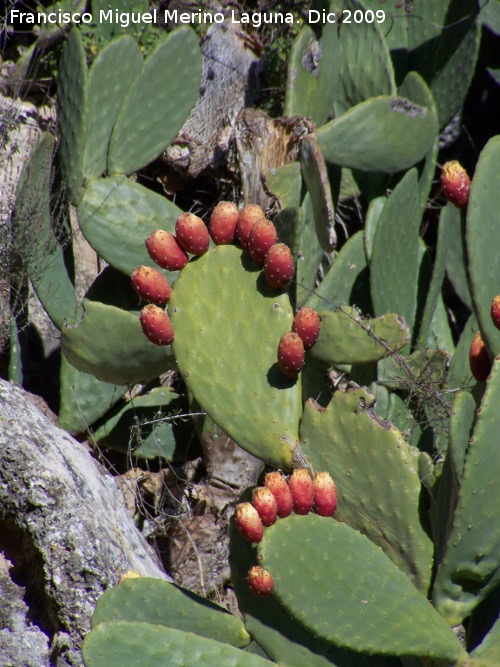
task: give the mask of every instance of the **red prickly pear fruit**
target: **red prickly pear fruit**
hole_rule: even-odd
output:
[[[464,208],[467,204],[469,196],[470,184],[470,178],[465,170],[458,161],[449,161],[443,166],[441,176],[441,185],[445,198],[456,207],[460,208]]]
[[[277,243],[278,237],[276,229],[272,222],[264,218],[256,222],[251,229],[248,239],[247,248],[251,257],[256,264],[260,265],[264,264],[265,257],[268,251],[273,245]]]
[[[337,507],[337,492],[335,483],[328,472],[320,472],[315,476],[313,481],[314,497],[314,508],[317,514],[324,517],[333,517]]]
[[[195,255],[202,255],[208,251],[210,239],[208,229],[202,219],[192,213],[183,213],[177,219],[175,225],[175,235],[178,242],[183,249],[188,253]]]
[[[470,347],[469,356],[470,368],[474,378],[478,381],[486,380],[491,371],[492,363],[488,351],[482,338],[480,332],[477,332],[474,337]]]
[[[263,526],[267,527],[272,525],[276,522],[278,511],[278,506],[277,501],[270,489],[264,486],[261,486],[254,489],[252,504],[257,511],[262,521]]]
[[[295,315],[292,326],[292,331],[298,334],[302,340],[305,350],[310,349],[316,342],[319,336],[320,330],[320,318],[316,310],[310,307],[303,307]]]
[[[224,245],[231,244],[234,240],[236,232],[236,227],[239,217],[239,212],[237,206],[233,202],[222,201],[217,204],[212,213],[209,224],[209,233],[213,241],[217,245]]]
[[[247,579],[248,585],[251,591],[258,596],[263,597],[272,594],[274,590],[274,581],[271,574],[260,566],[253,566],[249,571]]]
[[[165,310],[153,304],[149,304],[141,310],[140,317],[140,322],[143,332],[150,342],[160,346],[169,345],[174,341],[174,331],[170,320]]]
[[[172,271],[176,271],[180,270],[187,264],[189,260],[188,256],[178,242],[174,235],[164,230],[155,230],[146,240],[146,246],[149,256],[162,268]]]
[[[491,306],[491,315],[492,321],[494,325],[497,329],[500,329],[500,294],[493,299]]]
[[[266,217],[265,216],[264,212],[260,206],[252,204],[249,204],[240,211],[236,229],[236,235],[239,242],[242,247],[246,249],[251,229],[256,222]]]
[[[263,524],[258,512],[250,502],[243,502],[245,503],[240,503],[236,506],[235,519],[236,525],[240,533],[248,540],[254,543],[260,542],[263,536]]]
[[[290,249],[286,244],[280,243],[275,243],[268,251],[265,257],[264,264],[264,272],[268,285],[275,289],[281,289],[286,287],[290,282],[293,277],[295,269],[294,262]]]
[[[291,379],[295,378],[303,368],[305,361],[305,351],[303,342],[299,335],[294,332],[288,332],[281,337],[278,347],[278,351],[277,355],[279,368],[285,376]]]
[[[314,494],[313,481],[307,469],[296,469],[292,474],[289,481],[289,486],[293,501],[293,509],[296,514],[303,515],[307,514],[312,509],[314,501]]]
[[[135,268],[131,276],[132,285],[135,290],[141,299],[145,300],[158,306],[165,306],[169,300],[171,295],[171,287],[164,275],[154,268],[141,265]]]
[[[292,513],[293,507],[293,502],[292,495],[287,482],[284,476],[279,472],[275,471],[266,474],[264,481],[264,485],[271,491],[275,498],[277,503],[277,515],[281,518],[286,518]]]

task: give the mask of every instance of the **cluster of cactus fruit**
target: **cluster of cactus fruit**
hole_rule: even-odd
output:
[[[162,152],[182,126],[197,96],[201,66],[197,38],[187,27],[173,33],[145,60],[128,36],[110,41],[87,70],[78,30],[70,31],[61,63],[58,96],[62,168],[84,237],[109,265],[90,288],[80,310],[60,245],[47,260],[47,276],[34,287],[62,335],[61,425],[76,434],[93,423],[95,441],[115,446],[115,424],[141,406],[169,409],[171,402],[192,397],[201,411],[240,446],[267,465],[291,474],[290,481],[275,473],[291,495],[297,475],[305,476],[308,487],[326,471],[338,486],[338,508],[332,490],[327,497],[337,520],[325,521],[320,504],[310,511],[311,496],[275,513],[267,491],[256,491],[251,503],[256,541],[239,533],[237,516],[230,526],[230,567],[241,619],[172,584],[141,577],[124,581],[100,598],[82,651],[87,667],[157,664],[158,656],[180,656],[184,664],[265,667],[272,662],[293,667],[398,667],[412,665],[491,667],[500,664],[499,580],[500,451],[497,444],[500,367],[494,276],[500,271],[500,237],[498,233],[500,140],[493,136],[483,148],[470,179],[453,164],[443,169],[441,206],[435,252],[419,235],[438,160],[439,135],[463,102],[478,58],[480,24],[486,14],[472,1],[441,3],[420,3],[418,17],[392,6],[386,24],[323,25],[320,45],[311,26],[304,26],[291,48],[284,115],[312,117],[317,129],[303,139],[297,161],[261,174],[282,209],[270,222],[260,207],[220,203],[206,224],[128,177]],[[352,193],[367,203],[362,225],[335,253],[335,220]],[[156,382],[159,374],[176,367],[187,388],[183,397],[156,386],[130,404],[122,399],[130,384]],[[443,289],[444,276],[470,316],[466,325],[452,332]],[[29,197],[36,174],[46,174],[47,136],[34,155],[31,176],[20,188],[19,198]],[[141,443],[134,452],[170,461],[174,453],[153,433],[154,448]],[[331,9],[369,12],[369,0],[332,1]],[[478,373],[472,355],[473,338],[488,369]],[[466,648],[451,628],[464,624]],[[253,595],[251,581],[273,595]],[[352,382],[345,392],[336,387],[344,376]],[[142,104],[147,96],[162,118]],[[46,214],[45,234],[51,230],[48,201]],[[122,77],[125,60],[134,76]],[[139,313],[137,295],[149,304]],[[159,268],[146,267],[151,257]]]
[[[253,543],[258,543],[262,540],[265,528],[274,525],[278,517],[283,520],[293,512],[299,515],[306,515],[313,509],[321,517],[333,517],[337,506],[337,490],[334,482],[328,472],[320,472],[312,479],[307,469],[295,468],[288,482],[280,472],[270,472],[265,475],[264,485],[254,488],[252,502],[241,503],[236,506],[235,525],[243,537]],[[258,596],[266,596],[274,592],[274,581],[271,573],[259,566],[254,565],[250,568],[247,579],[250,590]]]
[[[159,228],[146,239],[146,248],[151,259],[162,268],[169,271],[181,271],[189,261],[189,255],[200,256],[209,251],[210,239],[217,245],[231,245],[236,239],[242,248],[246,249],[255,264],[262,267],[268,286],[276,290],[286,289],[295,274],[295,263],[290,249],[285,243],[279,243],[276,229],[273,223],[265,217],[261,207],[254,204],[246,205],[240,212],[234,203],[222,201],[213,210],[208,228],[202,219],[192,213],[182,213],[175,222],[175,235]],[[170,318],[164,308],[173,292],[167,278],[154,268],[141,265],[135,268],[131,276],[132,285],[141,299],[149,302],[140,313],[141,327],[148,340],[157,345],[170,345],[174,339],[174,332]],[[292,331],[283,334],[279,341],[277,355],[279,368],[287,378],[295,379],[305,364],[305,351],[311,349],[318,339],[320,331],[320,318],[316,310],[310,307],[303,307],[294,316]]]

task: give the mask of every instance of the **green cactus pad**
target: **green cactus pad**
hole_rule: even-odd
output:
[[[124,35],[109,43],[97,56],[89,69],[88,84],[88,123],[83,164],[84,177],[88,180],[93,180],[100,177],[106,171],[108,147],[113,127],[123,101],[132,81],[139,73],[143,65],[143,60],[140,49],[137,43],[132,37]]]
[[[471,186],[467,211],[466,234],[467,252],[469,263],[469,273],[474,309],[482,334],[492,356],[500,354],[500,332],[491,321],[490,310],[492,299],[500,293],[500,285],[491,277],[500,275],[500,246],[498,242],[498,212],[500,208],[500,172],[498,166],[500,162],[500,135],[492,138],[481,152]]]
[[[242,537],[232,520],[230,532],[230,555],[231,579],[238,601],[238,606],[245,619],[245,627],[273,661],[288,667],[358,667],[401,667],[399,660],[385,657],[379,658],[341,649],[317,637],[281,606],[275,596],[258,597],[248,589],[247,574],[250,568],[257,563],[256,547]]]
[[[337,646],[369,654],[426,657],[451,661],[462,664],[466,655],[454,633],[443,618],[436,612],[426,598],[417,591],[406,576],[370,541],[346,524],[330,519],[310,514],[305,516],[293,515],[275,524],[266,530],[258,548],[262,566],[271,572],[275,581],[275,594],[279,601],[290,613],[315,635]]]
[[[474,337],[478,330],[478,323],[473,313],[467,321],[460,337],[451,361],[448,375],[450,389],[466,388],[472,386],[475,382],[470,368],[469,357],[470,346]]]
[[[327,121],[332,111],[336,84],[339,69],[337,25],[332,24],[324,24],[321,42],[317,41],[313,31],[309,26],[304,26],[294,42],[289,59],[284,115],[288,117],[299,116],[309,116],[318,127]]]
[[[432,93],[422,77],[416,72],[411,71],[407,74],[398,91],[399,96],[406,98],[419,105],[432,110],[436,118],[438,113]],[[429,149],[424,159],[424,164],[420,171],[419,177],[420,205],[423,209],[427,202],[435,173],[437,158],[439,147],[439,138],[437,135],[433,144]]]
[[[498,445],[498,405],[500,398],[500,358],[496,357],[490,377],[486,383],[486,388],[472,436],[469,442],[457,507],[453,520],[453,525],[444,558],[438,568],[433,595],[435,605],[450,623],[457,624],[469,615],[474,609],[500,582],[500,525],[497,519],[500,505],[500,488],[498,484],[500,473],[500,449]]]
[[[91,182],[85,192],[84,198],[78,209],[79,223],[84,236],[97,253],[114,267],[129,276],[137,265],[155,266],[148,254],[145,245],[146,238],[157,229],[174,232],[175,221],[182,211],[170,201],[146,188],[121,176],[116,176]],[[168,279],[173,281],[173,274],[168,273]]]
[[[431,280],[429,286],[422,319],[418,333],[421,345],[425,347],[435,347],[432,331],[432,323],[435,317],[438,301],[440,297],[446,269],[446,262],[448,246],[448,232],[450,228],[450,223],[447,219],[451,215],[452,221],[454,217],[449,207],[445,207],[441,209],[439,221],[439,231],[435,257]]]
[[[409,61],[411,69],[418,71],[429,84],[435,99],[438,110],[440,127],[447,125],[463,102],[470,85],[475,68],[479,49],[480,23],[477,17],[478,5],[475,0],[447,1],[426,3],[420,20],[406,22],[408,33]]]
[[[157,30],[156,26],[152,26],[144,23],[137,24],[131,23],[125,28],[118,23],[108,20],[103,20],[92,24],[92,30],[95,34],[97,38],[97,42],[108,43],[114,38],[125,33],[129,33],[140,40],[142,44],[150,48],[150,30]],[[96,17],[100,15],[101,10],[107,12],[111,9],[114,15],[114,11],[121,12],[134,12],[146,13],[150,9],[147,0],[92,0],[92,12]]]
[[[270,168],[265,172],[265,176],[268,190],[279,200],[282,210],[288,207],[298,207],[300,203],[300,196],[302,183],[300,166],[299,162],[293,162],[278,168]]]
[[[344,393],[336,391],[326,409],[320,409],[311,399],[306,403],[301,423],[300,452],[316,472],[328,470],[338,487],[339,501],[337,517],[366,535],[388,555],[410,578],[422,593],[427,592],[431,576],[432,543],[420,521],[421,485],[416,467],[416,453],[403,439],[399,431],[389,423],[382,421],[373,408],[374,397],[364,389]]]
[[[466,455],[476,411],[476,402],[470,392],[459,392],[454,401],[449,421],[449,440],[438,488],[436,504],[433,519],[433,532],[436,549],[435,557],[438,563],[442,560],[451,529],[461,483]]]
[[[359,313],[356,309],[345,306],[334,312],[320,311],[321,322],[320,337],[312,349],[313,356],[330,364],[348,364],[374,362],[388,355],[387,346],[394,352],[407,345],[410,339],[409,328],[400,316],[393,314],[387,314],[377,318],[363,320]],[[386,346],[382,345],[377,339],[381,340]]]
[[[61,230],[68,226],[68,221],[62,217],[58,222],[59,230],[55,231],[52,218],[51,188],[53,175],[52,170],[55,139],[48,133],[43,133],[23,167],[16,193],[16,202],[12,220],[12,228],[15,238],[15,245],[27,267],[28,276],[46,312],[57,327],[62,328],[65,317],[74,317],[76,312],[76,301],[75,290],[66,265],[63,248],[58,237]]]
[[[335,213],[326,166],[315,136],[311,135],[303,140],[300,152],[301,170],[311,201],[317,237],[322,248],[327,252],[331,252],[336,245],[337,239],[334,227]]]
[[[303,207],[296,206],[283,209],[273,218],[273,222],[276,228],[279,240],[289,246],[294,256],[298,253],[300,245],[300,237],[303,226],[303,220],[304,214]]]
[[[402,315],[412,331],[415,322],[419,269],[421,258],[419,247],[419,231],[422,212],[418,204],[418,182],[416,169],[411,169],[403,178],[389,197],[380,215],[374,237],[370,263],[371,283],[371,295],[376,316],[392,311]],[[391,262],[387,261],[387,257],[391,257]]]
[[[437,120],[432,110],[415,104],[404,98],[383,95],[365,101],[355,106],[338,118],[329,122],[318,130],[319,144],[326,161],[342,166],[368,171],[391,173],[407,169],[422,159],[433,145],[437,134]]]
[[[60,148],[59,147],[64,176],[66,180],[68,193],[73,203],[79,203],[83,181],[83,158],[86,135],[87,107],[87,68],[83,42],[79,31],[74,27],[69,33],[65,44],[59,67],[58,87],[57,94],[58,120],[61,137]]]
[[[121,621],[103,622],[96,626],[85,639],[82,648],[83,659],[86,667],[152,667],[156,665],[168,665],[168,667],[184,667],[188,665],[200,667],[270,667],[271,662],[257,655],[252,654],[224,643],[188,632],[149,623]]]
[[[390,95],[396,92],[394,73],[389,50],[379,25],[375,22],[371,23],[365,21],[355,26],[346,25],[340,27],[338,56],[339,62],[339,75],[335,91],[334,109],[336,118],[344,113],[350,108],[370,98],[380,95]],[[357,0],[345,0],[343,7],[343,17],[348,12],[365,11],[365,6]]]
[[[126,95],[114,126],[109,145],[108,170],[110,174],[122,173],[129,174],[145,166],[162,152],[170,143],[181,129],[196,101],[201,77],[201,56],[196,35],[192,29],[185,26],[172,32],[153,52],[144,63],[142,70],[133,81]]]
[[[190,591],[167,581],[150,577],[140,577],[125,580],[117,586],[107,590],[99,599],[92,618],[92,628],[104,621],[125,621],[151,623],[194,633],[201,636],[214,639],[241,648],[249,644],[250,638],[241,620],[221,607]]]
[[[308,299],[315,285],[319,267],[322,259],[324,255],[324,251],[319,242],[316,227],[314,206],[310,194],[306,192],[300,211],[300,225],[298,237],[297,259],[296,270],[296,302],[299,307]]]
[[[439,111],[439,120],[441,129],[447,124],[463,102],[473,75],[477,57],[478,37],[477,13],[479,5],[473,0],[444,0],[440,2],[427,2],[420,5],[418,19],[413,12],[414,5],[407,11],[407,3],[403,2],[392,6],[390,11],[386,11],[386,20],[380,26],[390,49],[399,82],[411,70],[417,71],[428,83],[436,100]]]
[[[369,290],[369,272],[366,260],[364,246],[364,232],[360,230],[350,238],[335,257],[331,266],[322,282],[308,298],[305,304],[318,310],[325,310],[336,311],[338,306],[349,305],[355,305],[364,313],[371,313],[371,304]]]
[[[169,311],[175,333],[173,347],[178,366],[183,378],[199,404],[219,426],[245,450],[273,465],[287,469],[291,466],[292,453],[298,441],[298,424],[301,412],[300,382],[286,379],[277,366],[277,347],[281,336],[291,329],[293,315],[287,294],[268,287],[262,272],[255,267],[248,255],[231,246],[218,246],[187,265],[181,272],[173,288]]]
[[[182,428],[182,438],[177,438],[174,429],[175,424],[181,425],[181,420],[174,417],[179,414],[185,414],[189,411],[186,399],[167,387],[155,387],[146,394],[135,397],[113,412],[106,421],[93,432],[92,437],[101,447],[107,447],[127,453],[132,452],[133,459],[156,459],[160,457],[168,461],[184,461],[188,458],[192,458],[182,445],[190,442],[192,434],[192,428]]]
[[[457,295],[470,311],[472,311],[472,302],[467,273],[467,263],[465,257],[465,236],[464,232],[465,224],[465,219],[460,210],[448,203],[446,208],[449,209],[447,214],[440,222],[440,226],[444,225],[444,229],[440,229],[439,233],[445,234],[447,241],[446,264],[446,275],[453,287]]]
[[[373,244],[373,241],[380,216],[387,200],[387,196],[380,196],[371,199],[366,214],[364,230],[364,246],[367,260],[370,261]]]
[[[470,654],[471,659],[470,663],[470,667],[497,667],[500,663],[500,619],[498,619],[486,636],[485,636],[480,645],[475,648]]]
[[[125,393],[127,389],[127,385],[116,385],[98,380],[95,376],[79,371],[67,361],[63,354],[61,358],[60,383],[60,407],[58,417],[58,425],[65,430],[74,435],[84,432],[98,419],[104,415]]]
[[[438,298],[434,313],[434,317],[431,323],[431,336],[428,338],[429,344],[436,348],[447,350],[451,354],[453,354],[455,349],[455,344],[450,324],[448,311],[445,305],[442,294],[440,294]]]
[[[147,381],[153,379],[175,365],[171,348],[159,347],[148,341],[142,331],[137,312],[87,298],[83,301],[83,314],[81,319],[65,325],[62,331],[61,348],[68,361],[79,370],[93,375],[103,381],[119,385]]]

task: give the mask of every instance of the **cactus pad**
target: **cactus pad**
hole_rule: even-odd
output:
[[[377,318],[363,320],[356,308],[342,307],[335,312],[321,311],[321,327],[319,339],[311,350],[314,357],[331,364],[347,364],[372,362],[377,361],[388,354],[387,346],[393,351],[397,351],[406,345],[410,339],[409,329],[402,317],[394,314],[387,314]],[[381,341],[387,345],[382,345],[377,339]]]
[[[12,223],[12,227],[15,237],[15,246],[27,265],[28,276],[46,312],[57,327],[62,328],[65,317],[74,317],[77,309],[75,291],[65,260],[63,248],[59,241],[58,234],[65,225],[69,224],[65,218],[57,222],[58,230],[54,229],[51,193],[53,156],[55,141],[53,136],[47,132],[42,134],[37,144],[32,150],[28,159],[24,165],[17,187],[15,208]]]
[[[165,149],[175,137],[183,125],[196,101],[201,75],[201,56],[196,35],[192,29],[185,26],[172,32],[153,52],[144,63],[141,71],[133,81],[126,95],[114,126],[109,145],[108,172],[112,174],[120,173],[129,174],[145,166]]]
[[[382,315],[388,312],[395,312],[403,316],[412,331],[415,323],[418,280],[421,257],[418,240],[422,212],[418,204],[418,182],[416,169],[409,170],[389,197],[380,215],[373,241],[370,264],[371,276],[371,294],[376,315]],[[388,256],[392,257],[392,262],[387,261]]]
[[[275,596],[258,597],[250,591],[246,577],[248,570],[258,561],[255,546],[243,538],[235,526],[233,520],[230,533],[230,555],[231,579],[237,596],[239,609],[244,615],[246,628],[251,635],[266,652],[269,657],[280,665],[291,667],[329,667],[333,665],[340,667],[401,667],[400,661],[394,658],[369,656],[339,648],[316,636],[297,619],[291,616],[278,601]]]
[[[224,643],[188,632],[153,624],[140,622],[116,621],[118,622],[102,622],[92,630],[83,643],[82,651],[85,667],[150,667],[154,665],[168,664],[169,667],[183,667],[187,665],[202,667],[270,667],[271,663],[258,655],[254,655]]]
[[[68,193],[73,203],[77,203],[80,199],[83,182],[83,158],[86,135],[87,107],[87,68],[83,42],[79,31],[74,27],[69,33],[64,48],[59,70],[57,99],[58,103],[58,120],[61,136],[60,153],[64,176],[66,180]]]
[[[460,623],[497,586],[500,579],[500,526],[497,520],[500,503],[500,488],[497,482],[500,475],[500,449],[498,445],[498,405],[500,398],[500,358],[496,357],[491,374],[486,384],[486,390],[481,403],[481,408],[470,440],[461,483],[457,508],[453,520],[453,525],[444,558],[438,569],[433,596],[437,608],[452,624]]]
[[[127,391],[127,385],[116,385],[98,380],[95,376],[78,370],[67,361],[63,354],[61,359],[60,382],[61,386],[60,397],[60,408],[58,418],[58,425],[72,435],[84,432],[98,419],[104,415]]]
[[[285,104],[285,116],[309,116],[318,127],[325,123],[333,109],[335,86],[338,75],[338,45],[337,26],[333,24],[324,24],[321,41],[317,41],[313,31],[309,26],[304,26],[295,40],[290,54]]]
[[[175,365],[169,347],[167,352],[163,349],[147,341],[141,329],[138,314],[100,302],[83,299],[84,313],[80,321],[65,326],[62,331],[61,348],[69,362],[81,371],[95,375],[98,379],[115,384],[127,384],[151,380]]]
[[[89,69],[88,84],[88,123],[83,164],[85,179],[90,180],[98,178],[106,171],[108,147],[114,123],[131,82],[140,71],[143,65],[143,60],[140,49],[136,41],[131,36],[121,36],[106,46],[97,56]]]
[[[154,231],[160,228],[173,233],[176,218],[183,212],[167,199],[138,184],[130,181],[122,176],[116,176],[91,182],[85,192],[84,198],[78,209],[79,222],[82,232],[95,251],[115,268],[129,275],[137,265],[151,265],[152,263],[145,246],[145,239]]]
[[[338,486],[339,500],[336,516],[365,534],[389,556],[411,579],[420,591],[426,593],[431,578],[432,544],[420,520],[420,502],[421,486],[416,466],[415,453],[403,439],[399,431],[389,423],[382,421],[373,409],[374,397],[364,389],[343,393],[337,390],[326,409],[320,409],[311,399],[306,403],[301,423],[300,452],[316,471],[327,470]]]
[[[348,25],[340,27],[338,40],[339,44],[338,55],[339,78],[335,89],[334,111],[336,118],[355,105],[377,95],[395,94],[394,72],[389,51],[380,27],[377,23],[361,22],[354,30]],[[360,10],[364,11],[366,7],[358,0],[345,0],[343,8],[353,13]]]
[[[318,310],[326,310],[335,311],[339,305],[355,305],[363,312],[370,313],[372,309],[369,291],[369,273],[365,253],[364,243],[366,231],[361,230],[348,239],[334,259],[332,264],[325,277],[313,293],[309,295],[306,305]]]
[[[293,315],[287,294],[268,287],[262,274],[251,261],[248,255],[231,246],[219,246],[186,265],[173,287],[169,311],[175,334],[173,349],[183,378],[199,404],[220,427],[242,447],[254,455],[278,467],[290,468],[293,450],[298,440],[298,423],[301,412],[300,383],[286,379],[277,368],[277,346],[282,335],[291,329]]]
[[[410,167],[423,158],[433,145],[437,132],[437,120],[432,110],[415,104],[404,98],[383,95],[369,99],[354,106],[338,118],[329,122],[318,130],[319,145],[327,162],[359,170],[393,173]]]
[[[262,565],[273,574],[275,582],[275,594],[281,604],[313,634],[338,646],[370,654],[398,655],[434,658],[457,662],[465,658],[466,654],[452,631],[423,595],[419,594],[404,574],[370,541],[346,524],[310,514],[305,516],[292,515],[267,529],[258,549]]]
[[[92,628],[104,621],[129,621],[156,624],[187,631],[233,645],[241,648],[249,644],[250,638],[241,620],[221,607],[194,593],[172,583],[149,577],[141,577],[133,579],[127,579],[118,585],[108,590],[100,597],[92,618]]]
[[[146,394],[135,397],[110,415],[108,419],[93,432],[93,439],[102,447],[107,447],[128,453],[132,450],[133,458],[151,459],[162,458],[169,461],[187,460],[186,447],[180,447],[181,451],[177,450],[177,439],[174,431],[175,415],[188,412],[185,398],[180,396],[167,387],[155,387]],[[188,427],[182,439],[183,444],[187,444],[190,440]],[[192,425],[188,421],[185,426]]]
[[[467,212],[466,239],[469,264],[469,273],[475,313],[484,339],[491,354],[496,355],[500,353],[500,333],[491,322],[490,309],[492,300],[500,291],[499,284],[491,278],[500,274],[500,248],[498,244],[498,212],[500,208],[500,173],[498,167],[500,160],[500,136],[496,136],[489,141],[481,153],[471,185]]]

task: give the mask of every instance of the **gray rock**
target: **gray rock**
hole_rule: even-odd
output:
[[[142,535],[137,530],[125,506],[123,493],[109,473],[91,457],[87,449],[49,421],[31,401],[28,393],[0,379],[0,551],[8,562],[3,568],[0,583],[3,609],[0,614],[0,667],[28,665],[63,667],[82,665],[80,645],[90,626],[90,619],[97,600],[106,589],[116,584],[119,577],[130,569],[144,575],[168,579]]]

